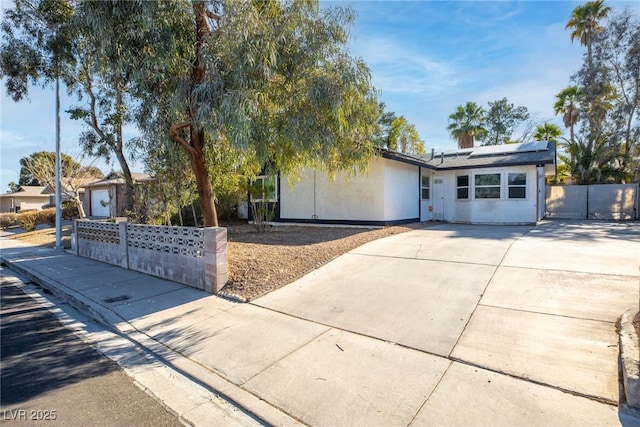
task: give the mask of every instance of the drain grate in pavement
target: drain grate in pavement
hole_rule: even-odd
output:
[[[124,301],[130,299],[131,297],[127,295],[120,295],[122,296],[118,296],[105,299],[105,300],[102,301],[106,303],[111,303]]]

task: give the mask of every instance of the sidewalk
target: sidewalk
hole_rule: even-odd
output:
[[[252,304],[239,304],[178,284],[66,253],[31,247],[15,240],[0,239],[1,258],[10,268],[38,283],[163,359],[164,363],[236,405],[261,423],[269,425],[399,426],[442,425],[620,425],[616,407],[555,389],[445,357],[285,314]],[[170,396],[165,403],[171,407]]]

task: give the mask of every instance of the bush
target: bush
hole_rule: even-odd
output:
[[[79,211],[76,205],[69,205],[62,208],[62,219],[67,220],[71,220],[71,219],[79,217]]]
[[[29,212],[24,212],[17,215],[17,221],[19,226],[23,229],[28,232],[30,231],[34,231],[38,223],[39,211],[27,211]]]
[[[16,224],[16,214],[14,213],[4,213],[0,214],[0,228],[2,229],[6,229]]]
[[[42,224],[47,224],[51,226],[55,226],[56,213],[56,209],[54,208],[47,208],[49,209],[44,209],[38,212],[37,219],[37,225]]]

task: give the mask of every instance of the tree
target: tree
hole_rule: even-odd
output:
[[[8,183],[9,190],[6,192],[10,192],[9,193],[18,191],[20,187],[20,185],[12,181]]]
[[[604,81],[602,96],[598,97],[593,107],[595,120],[609,121],[600,127],[606,128],[609,134],[609,140],[621,154],[621,167],[629,172],[640,169],[638,164],[634,164],[633,154],[640,142],[640,20],[627,8],[621,13],[611,18],[602,32],[593,42],[593,54],[594,66],[598,71],[598,80]]]
[[[564,126],[570,129],[570,136],[569,141],[574,142],[574,128],[577,123],[580,116],[578,106],[581,96],[581,92],[577,86],[569,86],[556,95],[556,101],[554,105],[554,111],[556,115],[562,114],[563,122]]]
[[[486,130],[485,126],[487,118],[485,110],[480,106],[473,102],[469,101],[463,106],[461,105],[457,107],[455,112],[449,115],[449,124],[447,128],[453,138],[457,140],[459,148],[473,148],[475,138],[480,139],[486,135]]]
[[[483,141],[483,145],[493,145],[504,144],[511,142],[511,138],[516,127],[521,123],[529,119],[529,114],[527,108],[523,106],[515,107],[515,104],[509,104],[507,98],[488,103],[489,107],[486,117],[486,123],[485,125],[486,131],[478,140]]]
[[[577,138],[572,142],[566,139],[562,147],[569,156],[560,153],[558,156],[562,163],[568,166],[571,176],[575,179],[577,184],[594,184],[609,181],[619,181],[622,171],[614,166],[619,154],[610,149],[606,141],[599,139],[587,139]]]
[[[565,29],[572,29],[570,36],[572,43],[575,39],[579,39],[581,44],[587,47],[587,62],[590,69],[592,66],[592,43],[596,35],[602,32],[603,28],[599,22],[606,18],[611,9],[607,6],[604,6],[604,0],[597,0],[588,2],[581,6],[576,7],[573,11],[571,17],[567,23]]]
[[[414,125],[410,124],[404,116],[400,116],[393,120],[388,138],[388,148],[391,150],[400,152],[404,154],[420,155],[425,153],[425,149],[424,144],[419,135]]]
[[[96,167],[91,165],[85,166],[81,165],[82,158],[74,159],[61,152],[61,157],[63,166],[60,180],[62,193],[75,203],[78,208],[79,215],[82,219],[86,216],[83,208],[83,204],[80,198],[80,190],[88,183],[95,181],[104,177],[103,173]],[[55,187],[55,153],[49,152],[36,152],[29,156],[21,159],[21,179],[23,171],[25,176],[31,177],[42,186]]]
[[[557,125],[548,123],[544,123],[543,125],[538,125],[533,135],[533,139],[537,141],[545,141],[557,143],[562,133],[561,129]]]
[[[133,207],[133,181],[128,163],[124,152],[123,125],[131,120],[128,106],[132,101],[127,95],[128,85],[136,67],[135,61],[121,55],[123,38],[129,46],[138,42],[137,33],[139,2],[127,2],[132,25],[128,27],[118,26],[110,27],[110,33],[99,36],[91,29],[91,19],[96,17],[87,11],[97,9],[108,14],[111,9],[107,2],[80,2],[69,0],[16,0],[14,8],[5,12],[2,29],[5,42],[0,49],[2,74],[6,79],[7,91],[17,102],[27,95],[29,84],[50,82],[58,76],[62,77],[70,93],[74,93],[84,102],[68,110],[72,119],[81,120],[87,128],[80,137],[80,143],[86,153],[92,156],[101,156],[110,161],[111,156],[115,156],[124,175],[126,196],[125,209],[131,211]]]
[[[146,58],[154,59],[138,65],[144,72],[135,77],[140,106],[138,113],[140,127],[151,137],[159,129],[168,131],[170,138],[185,150],[195,178],[205,226],[217,226],[214,184],[217,176],[228,174],[224,162],[238,164],[255,174],[264,164],[286,174],[304,166],[317,166],[332,171],[366,165],[373,154],[371,136],[375,133],[379,107],[371,86],[369,70],[363,62],[350,57],[346,49],[348,34],[346,28],[354,19],[350,9],[334,8],[320,10],[316,2],[278,2],[192,1],[188,2],[142,2],[146,15],[139,30],[151,43],[142,47]],[[128,16],[120,14],[95,21],[98,35]],[[127,50],[125,55],[140,58],[139,47],[133,52]],[[119,8],[122,1],[110,2],[111,7]]]
[[[388,147],[388,142],[389,134],[392,128],[392,124],[397,118],[395,112],[385,111],[386,106],[384,102],[379,102],[379,109],[380,113],[377,121],[379,126],[378,131],[374,137],[374,142],[376,146],[381,147]]]
[[[0,47],[0,76],[4,79],[8,95],[15,101],[20,101],[28,95],[28,87],[33,84],[50,84],[60,76],[67,84],[71,78],[66,72],[66,65],[74,62],[71,46],[75,31],[72,24],[74,8],[71,0],[14,0],[14,8],[5,10],[1,27],[3,41]]]
[[[21,166],[19,180],[18,184],[22,186],[44,186],[48,184],[41,177],[55,176],[55,152],[50,152],[40,151],[23,158],[19,161]],[[61,153],[61,176],[68,176],[73,174],[81,168],[81,165],[68,155]]]

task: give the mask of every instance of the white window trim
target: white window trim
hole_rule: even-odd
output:
[[[506,192],[506,196],[507,200],[514,201],[524,201],[528,200],[529,193],[528,188],[527,182],[528,178],[528,174],[525,172],[506,172],[506,185],[507,187]],[[509,174],[525,174],[525,185],[509,185]],[[510,188],[525,188],[525,197],[521,198],[513,198],[509,196],[509,192]]]
[[[473,173],[473,200],[488,201],[498,201],[504,199],[504,194],[503,187],[504,183],[503,176],[503,172],[484,172],[482,173]],[[500,183],[497,185],[476,185],[476,175],[498,175],[500,178]],[[480,198],[476,196],[476,188],[498,188],[500,193],[498,198]]]
[[[278,194],[277,175],[259,175],[252,179],[250,183],[254,183],[259,180],[263,180],[262,181],[264,187],[264,180],[268,178],[273,178],[274,186],[274,198],[264,199],[257,199],[250,195],[250,202],[272,202],[274,203],[278,201]]]
[[[427,175],[422,175],[421,177],[421,181],[420,194],[421,200],[431,200],[431,190],[430,192],[431,186],[431,180],[432,182],[431,176]],[[429,190],[429,196],[428,198],[424,198],[422,197],[424,188],[425,189]],[[423,179],[425,178],[429,179],[428,180],[428,186],[424,186],[423,183]]]
[[[468,202],[471,198],[471,181],[472,177],[470,173],[465,174],[456,175],[455,178],[455,200],[457,201],[464,202]],[[460,176],[467,176],[468,181],[467,186],[458,186],[458,177],[462,177]],[[458,191],[459,189],[463,189],[466,188],[467,190],[467,197],[465,198],[459,198],[458,195]]]

